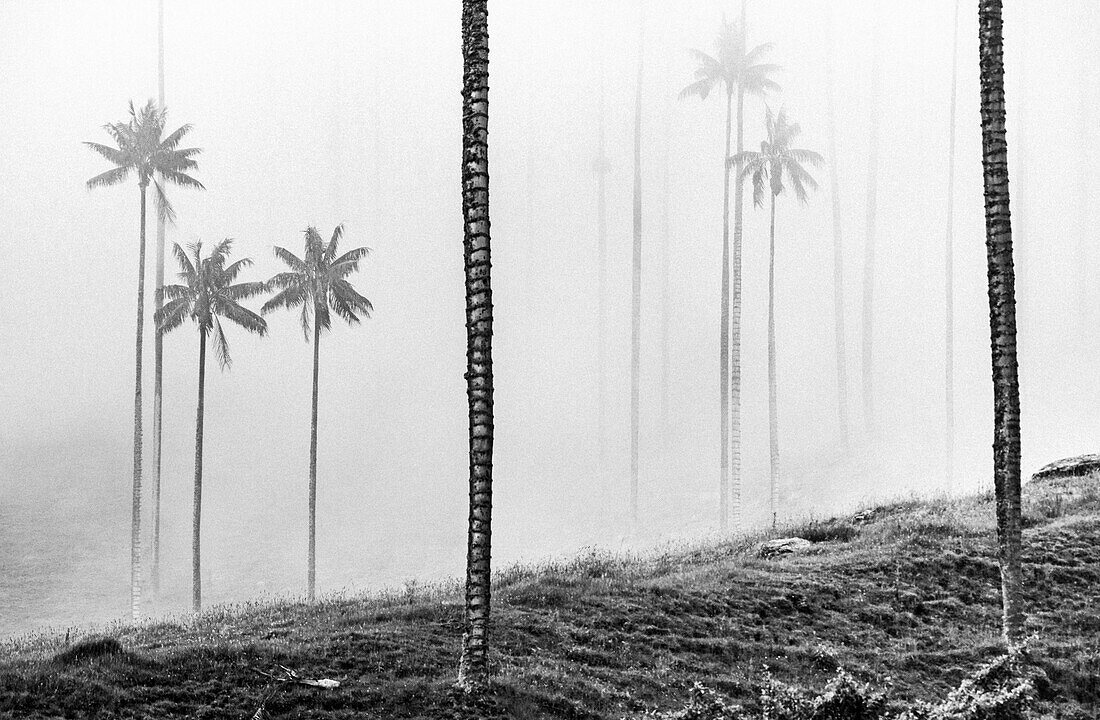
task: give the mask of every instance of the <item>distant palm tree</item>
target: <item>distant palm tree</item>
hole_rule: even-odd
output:
[[[492,342],[493,311],[491,277],[488,148],[488,85],[489,62],[487,2],[483,0],[463,0],[461,21],[463,56],[462,152],[461,167],[467,346],[467,370],[465,375],[469,408],[469,495],[468,540],[462,649],[457,684],[467,692],[480,693],[489,683],[488,643],[490,611],[492,483],[492,461],[494,436]]]
[[[153,413],[154,435],[154,513],[153,554],[151,579],[154,592],[159,591],[160,571],[161,498],[162,445],[163,375],[163,337],[158,333],[154,340],[154,404]],[[166,225],[165,217],[160,213],[157,222],[155,272],[155,306],[157,311],[161,309],[160,290],[164,284]],[[164,0],[158,0],[158,107],[163,110],[165,106],[164,71]]]
[[[1016,648],[1023,639],[1024,614],[1022,606],[1021,521],[1020,393],[1017,361],[1015,280],[1007,155],[1001,0],[981,0],[979,5],[980,89],[989,303],[990,308],[992,375],[994,390],[994,473],[999,555],[1002,585],[1004,639],[1009,648]]]
[[[788,179],[799,202],[806,203],[809,190],[817,190],[818,184],[803,165],[819,167],[824,163],[822,156],[810,150],[791,148],[791,142],[800,134],[801,128],[797,123],[790,123],[784,110],[774,113],[768,107],[765,118],[768,139],[761,142],[761,151],[746,151],[729,158],[730,166],[738,169],[740,179],[752,177],[754,206],[762,206],[765,190],[770,189],[770,216],[768,328],[768,372],[769,394],[770,462],[770,507],[773,526],[776,522],[778,499],[779,465],[775,320],[775,200],[785,189],[784,178]]]
[[[681,91],[680,98],[697,96],[704,101],[715,88],[724,89],[726,100],[725,148],[723,156],[723,228],[721,273],[720,382],[720,525],[723,530],[728,524],[731,441],[731,404],[732,408],[732,481],[735,499],[734,512],[735,527],[740,528],[740,347],[742,218],[743,194],[741,179],[737,180],[734,205],[733,280],[732,338],[731,340],[729,211],[730,201],[730,175],[727,161],[731,154],[732,113],[734,93],[737,99],[737,153],[743,152],[743,109],[745,94],[762,95],[768,91],[778,91],[781,87],[770,77],[781,69],[778,65],[759,62],[761,57],[772,49],[772,44],[762,44],[748,51],[744,30],[744,5],[742,5],[742,22],[740,28],[724,19],[715,43],[715,57],[696,49],[692,51],[699,64],[695,72],[695,81]]]
[[[104,128],[114,141],[117,147],[90,142],[83,143],[116,166],[86,182],[88,188],[113,186],[126,180],[132,171],[137,174],[140,193],[140,228],[137,299],[133,462],[133,488],[131,542],[131,612],[134,619],[140,617],[141,593],[141,543],[140,528],[142,473],[142,363],[146,234],[146,190],[151,182],[157,194],[159,216],[172,220],[174,213],[164,190],[165,183],[204,190],[203,184],[186,174],[197,167],[194,157],[202,151],[197,148],[179,149],[179,143],[191,129],[191,125],[185,125],[163,138],[167,111],[150,100],[139,112],[130,102],[130,121],[106,124]]]
[[[265,314],[280,308],[301,308],[301,326],[307,343],[312,326],[313,340],[313,376],[309,486],[309,526],[307,582],[309,600],[315,599],[316,559],[316,493],[319,343],[321,332],[331,328],[331,310],[350,324],[360,323],[360,315],[368,317],[373,309],[370,301],[355,290],[347,278],[359,269],[359,263],[370,251],[365,247],[356,248],[338,256],[339,243],[343,234],[343,226],[338,224],[327,244],[321,237],[316,228],[311,226],[305,230],[305,251],[302,259],[282,247],[274,247],[276,257],[283,261],[291,270],[274,276],[268,283],[270,289],[277,290],[276,294],[264,304],[261,311]]]
[[[954,284],[954,253],[953,249],[954,203],[958,62],[958,28],[961,0],[955,0],[953,34],[952,71],[949,122],[949,158],[947,188],[947,211],[945,241],[945,423],[944,431],[945,441],[945,479],[950,487],[954,482],[954,333],[954,304],[953,300]]]
[[[641,144],[644,56],[645,0],[639,2],[639,33],[635,106],[633,154],[632,253],[632,298],[630,416],[630,495],[631,527],[634,531],[638,528],[640,399],[641,284],[642,256],[642,197]]]
[[[222,368],[228,368],[232,362],[220,318],[229,320],[260,336],[266,335],[267,324],[260,316],[240,305],[240,301],[264,293],[266,282],[233,283],[239,272],[253,263],[246,257],[227,266],[226,262],[231,250],[232,240],[226,239],[216,245],[207,257],[203,258],[201,241],[190,245],[191,258],[178,244],[174,244],[173,250],[181,270],[179,276],[186,284],[164,285],[158,293],[158,300],[167,302],[155,313],[159,336],[178,328],[189,317],[195,322],[199,330],[198,396],[196,420],[192,549],[193,553],[193,611],[198,612],[201,608],[200,542],[203,455],[205,367],[207,336],[213,334],[214,348]]]

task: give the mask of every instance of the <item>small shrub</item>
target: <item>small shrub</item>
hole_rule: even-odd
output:
[[[859,682],[842,668],[838,668],[836,674],[819,695],[812,697],[802,691],[769,678],[761,694],[761,704],[764,720],[880,720],[886,717],[886,690],[877,690],[870,685]]]
[[[649,712],[645,716],[657,720],[742,720],[747,718],[740,706],[732,703],[715,690],[696,682],[691,690],[688,702],[682,709],[665,713]]]
[[[1026,669],[1022,654],[1002,656],[980,667],[960,684],[939,706],[919,710],[928,714],[909,714],[912,720],[999,720],[1024,720],[1029,717],[1035,694],[1035,672]]]
[[[827,542],[849,542],[859,536],[859,529],[853,525],[845,522],[834,521],[824,522],[812,521],[798,530],[793,534],[814,543]]]

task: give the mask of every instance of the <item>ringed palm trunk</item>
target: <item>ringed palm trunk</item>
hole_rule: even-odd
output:
[[[131,610],[132,620],[140,619],[142,582],[141,565],[141,527],[142,457],[142,366],[144,315],[145,256],[146,252],[146,199],[147,181],[139,183],[140,191],[140,233],[136,323],[133,458],[132,519],[131,532]]]
[[[313,365],[312,384],[311,434],[310,455],[309,488],[308,511],[309,515],[308,524],[308,565],[307,576],[308,598],[312,602],[315,598],[316,574],[316,510],[317,464],[318,408],[319,384],[319,356],[320,324],[316,321],[319,314],[315,312],[314,317]]]
[[[729,372],[730,378],[729,394],[730,400],[730,443],[729,474],[731,482],[732,525],[735,531],[743,531],[742,512],[741,442],[741,325],[742,303],[742,238],[743,216],[743,178],[737,172],[735,182],[733,243],[732,299]],[[737,154],[744,150],[744,131],[743,122],[744,90],[738,87],[737,104]],[[747,46],[746,3],[742,0],[741,7],[741,28]],[[727,167],[726,184],[728,193],[729,171]],[[729,141],[727,132],[727,158],[729,155]]]
[[[599,467],[603,500],[607,499],[606,416],[606,338],[607,316],[606,288],[607,282],[607,215],[606,208],[607,168],[605,126],[605,94],[603,64],[601,55],[600,77],[599,128],[597,165],[597,232],[598,254],[598,437]]]
[[[863,288],[862,329],[862,373],[864,422],[867,433],[873,436],[875,431],[874,378],[873,355],[873,304],[875,277],[876,225],[877,213],[877,181],[881,91],[881,68],[880,29],[876,26],[876,43],[872,74],[871,121],[870,125],[868,177],[866,209],[866,231]]]
[[[733,88],[727,88],[725,135],[725,151],[723,159],[723,226],[721,272],[720,347],[720,469],[719,526],[724,532],[728,527],[729,487],[729,432],[730,370],[729,347],[730,317],[730,234],[729,229],[730,189],[730,171],[728,165],[731,149]]]
[[[469,407],[470,465],[469,495],[470,499],[463,641],[458,677],[458,684],[469,692],[479,692],[489,683],[488,645],[490,606],[493,414],[492,328],[493,324],[491,278],[488,153],[488,33],[486,0],[462,0],[463,69],[463,116],[462,194],[467,343],[467,391]]]
[[[199,367],[198,372],[198,395],[196,417],[195,469],[194,474],[192,546],[192,555],[193,611],[197,613],[201,610],[201,542],[202,471],[204,428],[204,402],[205,366],[207,331],[206,327],[200,327]]]
[[[154,593],[159,590],[160,568],[161,494],[162,448],[162,387],[163,365],[163,336],[159,332],[154,335],[154,405],[153,412],[154,434],[154,516],[153,553],[151,579]],[[158,214],[156,256],[156,285],[155,308],[158,312],[164,304],[159,294],[164,282],[165,235],[166,230],[164,218]],[[164,1],[158,1],[158,95],[160,109],[163,111],[165,105],[164,84]]]
[[[769,505],[772,518],[772,526],[776,526],[778,507],[779,461],[776,353],[775,314],[775,207],[776,195],[771,193],[768,286],[768,379],[770,468]]]
[[[1024,619],[1021,596],[1021,514],[1020,405],[1016,337],[1016,308],[1005,123],[1004,75],[1002,33],[1002,4],[1000,0],[981,0],[979,7],[981,94],[981,112],[989,301],[990,309],[992,374],[994,390],[994,469],[999,557],[1002,583],[1004,640],[1011,649],[1017,647],[1022,639]]]

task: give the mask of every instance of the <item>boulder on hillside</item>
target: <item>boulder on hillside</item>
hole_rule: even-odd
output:
[[[803,551],[811,547],[812,543],[808,540],[798,537],[791,537],[787,538],[780,538],[767,541],[760,546],[759,555],[764,558],[795,553]]]
[[[1065,477],[1079,477],[1100,472],[1100,454],[1087,454],[1059,460],[1045,466],[1032,475],[1032,479],[1037,480]]]

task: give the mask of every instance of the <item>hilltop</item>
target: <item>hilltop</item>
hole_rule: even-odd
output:
[[[266,706],[271,718],[426,718],[475,716],[509,718],[621,718],[682,705],[693,682],[700,681],[751,707],[765,665],[777,680],[819,688],[842,666],[863,680],[893,679],[892,696],[908,699],[939,699],[979,663],[999,655],[999,577],[995,554],[993,498],[985,496],[907,501],[867,508],[853,515],[782,528],[779,532],[629,557],[595,550],[574,559],[505,569],[497,574],[494,601],[494,693],[476,708],[452,690],[460,640],[462,610],[458,584],[357,597],[333,597],[313,605],[286,602],[213,608],[197,617],[113,628],[93,639],[40,634],[6,642],[0,664],[0,715],[24,718],[87,717],[251,717],[269,684],[259,673],[284,665],[304,677],[339,679],[339,689],[285,685]],[[1094,717],[1100,702],[1100,484],[1095,474],[1082,478],[1048,477],[1025,485],[1026,597],[1033,654],[1051,682],[1041,693],[1047,710],[1060,718]],[[800,536],[814,542],[808,551],[761,559],[759,543],[776,536]]]

